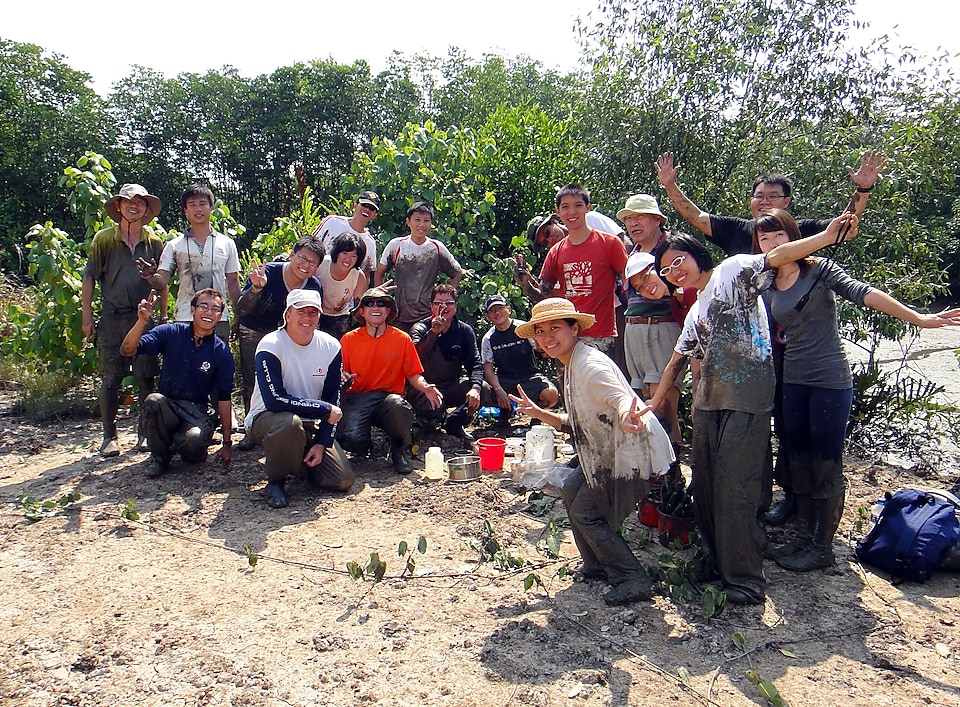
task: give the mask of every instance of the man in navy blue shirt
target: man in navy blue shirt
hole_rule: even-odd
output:
[[[144,402],[142,414],[144,433],[152,455],[144,474],[149,478],[154,478],[168,471],[173,453],[178,453],[185,462],[195,463],[204,461],[219,417],[223,436],[223,445],[216,453],[214,462],[222,462],[227,469],[231,469],[232,406],[230,402],[235,365],[227,344],[214,333],[224,307],[223,296],[216,290],[209,288],[196,292],[189,305],[194,321],[165,324],[143,333],[153,311],[155,292],[139,303],[137,320],[121,343],[121,354],[125,356],[144,354],[163,355],[158,391],[149,395]],[[216,411],[211,401],[216,392]]]
[[[469,442],[474,438],[463,428],[472,421],[480,403],[480,393],[484,379],[474,329],[456,317],[458,292],[452,285],[448,283],[434,286],[431,304],[431,316],[414,324],[410,334],[424,368],[424,377],[438,388],[442,394],[443,406],[436,409],[424,394],[415,390],[408,390],[407,397],[420,419],[444,421],[447,433]],[[455,406],[447,416],[446,408]]]

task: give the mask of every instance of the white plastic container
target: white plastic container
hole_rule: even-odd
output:
[[[555,457],[554,450],[554,436],[552,427],[545,425],[535,425],[526,433],[525,442],[525,461],[532,462],[553,461]]]
[[[444,466],[444,460],[442,451],[440,447],[430,447],[425,456],[425,475],[427,479],[434,480],[443,480],[446,476],[446,472]]]

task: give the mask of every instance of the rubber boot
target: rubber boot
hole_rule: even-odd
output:
[[[797,510],[800,528],[799,535],[796,539],[784,545],[765,551],[765,558],[777,561],[780,565],[780,560],[784,558],[805,550],[812,545],[814,536],[817,530],[816,502],[807,494],[792,494]]]
[[[766,524],[772,526],[779,526],[783,525],[796,515],[796,497],[791,491],[785,490],[784,499],[778,503],[765,514],[764,519]]]
[[[807,550],[789,556],[776,561],[780,566],[792,571],[803,572],[832,567],[835,562],[832,543],[843,512],[845,496],[841,495],[828,499],[816,499],[817,526],[813,542]]]
[[[116,420],[119,408],[118,389],[104,388],[101,393],[100,402],[100,408],[103,432],[103,439],[100,450],[100,455],[106,457],[115,457],[119,455],[119,448],[117,440],[117,433]]]

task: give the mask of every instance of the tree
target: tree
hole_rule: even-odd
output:
[[[60,198],[57,183],[63,165],[87,148],[103,149],[115,139],[102,101],[88,85],[90,75],[69,68],[59,55],[46,53],[39,46],[0,39],[0,253],[0,269],[18,271],[23,265],[19,258],[22,235],[35,223],[53,220],[70,225],[74,223]]]
[[[345,200],[351,198],[362,189],[371,188],[382,197],[377,224],[382,231],[380,247],[385,246],[389,237],[406,235],[405,215],[408,207],[418,200],[430,201],[435,210],[432,236],[446,244],[467,272],[460,298],[461,312],[465,318],[478,315],[483,294],[496,290],[498,286],[490,271],[500,250],[499,240],[495,234],[494,195],[489,188],[488,163],[498,153],[492,139],[479,137],[471,130],[442,131],[430,121],[421,125],[407,124],[395,140],[374,138],[370,154],[357,152],[349,174],[343,180],[341,193]]]

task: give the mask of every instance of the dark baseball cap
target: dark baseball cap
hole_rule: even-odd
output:
[[[377,210],[379,210],[381,202],[380,196],[375,192],[371,190],[363,190],[358,196],[356,200],[358,204],[367,205],[372,207]]]

